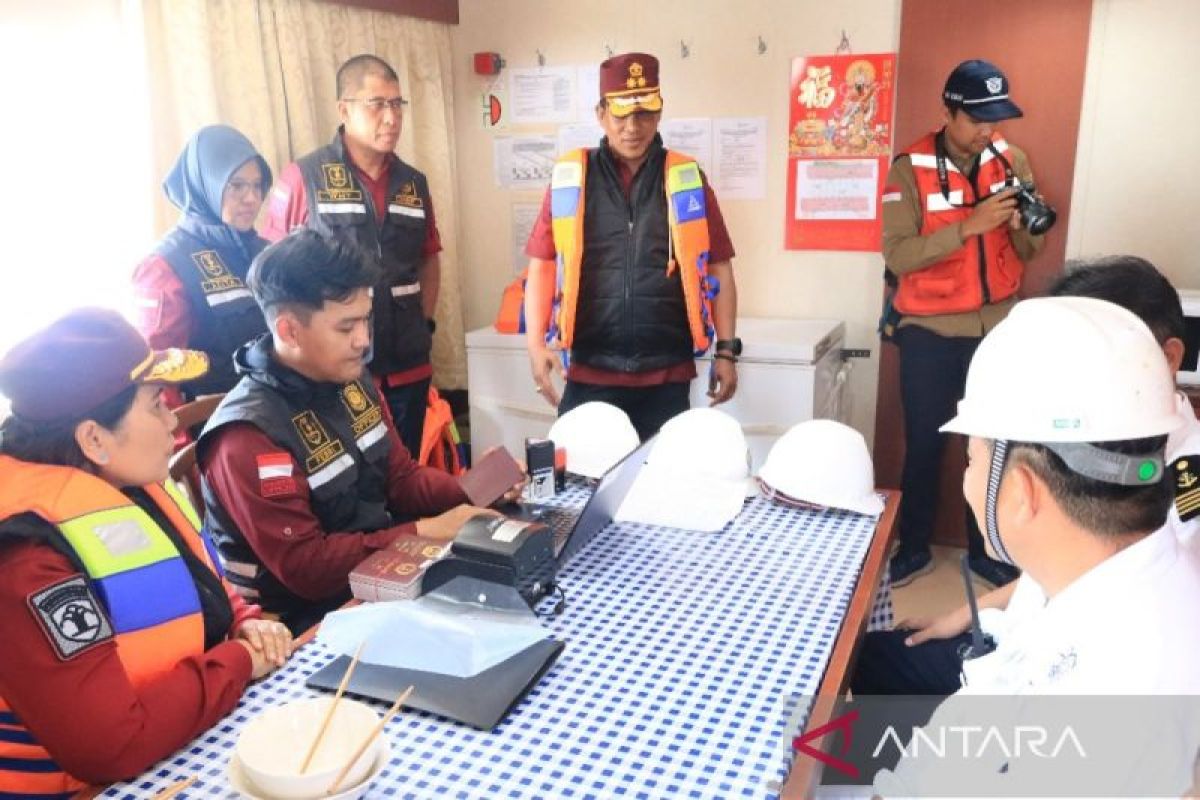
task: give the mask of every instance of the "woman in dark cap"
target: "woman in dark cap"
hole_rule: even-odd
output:
[[[162,402],[163,387],[197,379],[207,369],[204,354],[185,350],[153,351],[135,329],[114,311],[82,308],[15,346],[0,362],[0,392],[11,401],[11,413],[0,428],[0,638],[0,797],[68,797],[84,785],[133,777],[206,730],[234,707],[248,682],[283,664],[292,650],[291,636],[281,623],[266,621],[228,589],[194,510],[167,477],[176,417]]]
[[[214,125],[201,128],[189,141],[164,182],[164,193],[182,213],[176,226],[161,240],[154,253],[136,268],[133,278],[138,328],[153,348],[187,347],[208,353],[211,370],[203,377],[181,386],[183,397],[167,394],[171,405],[204,394],[227,392],[236,382],[232,359],[233,350],[266,331],[265,321],[244,282],[251,261],[268,243],[255,232],[254,224],[273,177],[266,162],[246,137],[230,126]]]

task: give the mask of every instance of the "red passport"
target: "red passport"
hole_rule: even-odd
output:
[[[459,482],[472,505],[487,508],[498,500],[508,491],[523,480],[525,476],[520,466],[505,448],[499,447],[483,456],[475,466],[459,478]]]
[[[448,554],[451,541],[438,541],[414,535],[406,535],[398,538],[389,548],[375,552],[363,561],[350,573],[349,580],[352,593],[357,599],[368,602],[414,599],[419,596],[422,578],[428,567]]]

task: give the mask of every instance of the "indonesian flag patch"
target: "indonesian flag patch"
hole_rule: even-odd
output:
[[[294,467],[294,461],[288,452],[263,453],[256,457],[260,484],[260,491],[263,497],[275,497],[296,494],[297,486],[293,473]]]
[[[901,187],[893,185],[887,185],[883,188],[882,197],[882,202],[896,202],[902,200],[902,191]]]

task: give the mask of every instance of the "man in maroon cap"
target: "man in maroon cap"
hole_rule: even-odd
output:
[[[658,131],[662,106],[656,57],[630,52],[604,61],[600,68],[600,101],[595,112],[605,135],[597,147],[567,152],[558,162],[525,251],[530,257],[525,306],[527,341],[533,378],[540,394],[562,414],[587,401],[605,401],[624,410],[643,439],[653,435],[664,422],[689,407],[689,383],[696,375],[693,356],[716,346],[708,391],[714,405],[732,398],[737,386],[736,364],[742,345],[735,335],[736,290],[731,262],[734,252],[713,191],[693,158],[665,149]],[[561,366],[567,366],[564,395],[559,399],[549,376]]]

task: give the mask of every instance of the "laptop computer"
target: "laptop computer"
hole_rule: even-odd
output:
[[[505,513],[512,518],[539,522],[550,527],[554,535],[554,551],[558,568],[563,566],[613,520],[646,460],[653,437],[637,447],[604,474],[582,509],[569,509],[531,502],[521,502],[515,510]]]

